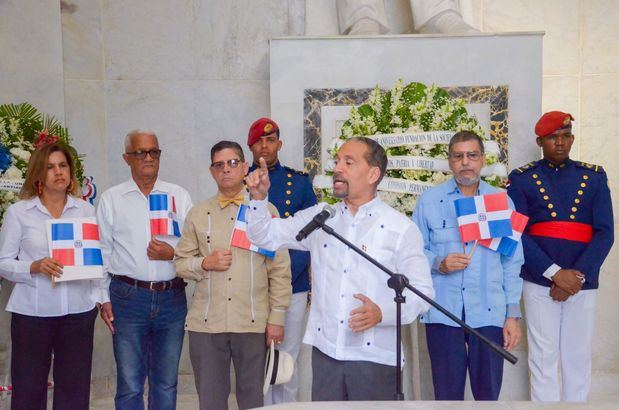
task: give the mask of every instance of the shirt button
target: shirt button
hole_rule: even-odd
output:
[[[343,324],[345,322],[342,320],[340,320],[340,324]]]
[[[228,301],[231,301],[231,298],[228,298]]]
[[[465,288],[463,286],[462,291],[465,291]]]

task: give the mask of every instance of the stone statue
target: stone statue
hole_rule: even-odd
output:
[[[434,33],[445,34],[470,34],[480,32],[462,20],[460,0],[409,0],[413,16],[414,29],[417,33],[430,34]],[[389,27],[385,10],[384,0],[336,0],[340,35],[379,35],[389,32]]]

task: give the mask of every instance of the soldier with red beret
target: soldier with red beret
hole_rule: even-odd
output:
[[[520,276],[524,279],[523,293],[528,332],[529,364],[531,379],[531,399],[535,401],[586,401],[591,383],[591,345],[594,326],[595,306],[600,268],[610,250],[614,240],[613,212],[606,174],[600,166],[572,160],[569,156],[574,139],[572,131],[572,114],[552,110],[541,117],[535,126],[536,142],[543,150],[543,158],[516,169],[510,173],[508,193],[515,205],[517,211],[530,217],[522,238],[525,260]],[[559,382],[559,362],[561,369],[561,386]]]
[[[260,157],[264,158],[269,170],[269,176],[271,184],[268,194],[268,199],[278,210],[281,218],[287,218],[292,216],[298,211],[315,205],[317,201],[311,182],[307,174],[289,167],[281,165],[278,158],[278,153],[282,146],[279,127],[271,118],[260,118],[251,125],[248,135],[248,145],[252,151],[254,163],[250,169],[251,172],[258,167]],[[286,313],[285,334],[283,343],[279,346],[280,350],[287,351],[295,361],[300,348],[305,314],[308,300],[310,256],[308,251],[289,250],[291,262],[292,283],[293,293],[291,301]],[[272,386],[265,397],[265,405],[296,401],[298,387],[296,368],[289,383]]]

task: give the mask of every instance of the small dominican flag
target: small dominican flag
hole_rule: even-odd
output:
[[[99,241],[99,234],[97,222],[92,217],[92,222],[78,221],[71,221],[59,219],[51,221],[51,238],[50,242],[51,256],[65,266],[99,266],[103,265],[101,249]]]
[[[528,222],[529,218],[522,214],[512,210],[511,220],[512,228],[512,235],[506,237],[480,240],[478,243],[483,246],[496,251],[504,255],[509,256],[513,255],[521,238],[523,232]]]
[[[271,251],[266,249],[260,248],[252,244],[249,240],[246,233],[247,225],[247,214],[248,206],[244,204],[240,205],[231,239],[230,245],[236,247],[249,250],[263,255],[271,259],[275,258],[275,251]]]
[[[491,194],[463,198],[455,200],[454,203],[462,242],[503,237],[512,235],[511,216],[512,210],[509,209],[507,195],[504,191],[499,193]]]
[[[176,236],[177,238],[181,236],[179,225],[177,218],[175,200],[174,196],[166,193],[151,193],[149,196],[149,212],[151,235]]]

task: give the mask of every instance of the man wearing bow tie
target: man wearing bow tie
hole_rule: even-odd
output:
[[[175,250],[177,275],[197,282],[187,317],[185,327],[189,332],[190,355],[201,409],[226,409],[230,390],[229,369],[232,358],[236,375],[236,397],[240,409],[261,407],[263,403],[263,384],[265,360],[265,344],[281,343],[284,337],[285,313],[290,301],[291,293],[290,261],[287,252],[276,252],[272,258],[261,253],[230,245],[240,207],[248,202],[243,180],[249,168],[239,143],[222,141],[212,146],[210,171],[218,187],[218,194],[190,211],[186,219],[181,239]],[[278,216],[276,208],[270,204],[270,214]]]

